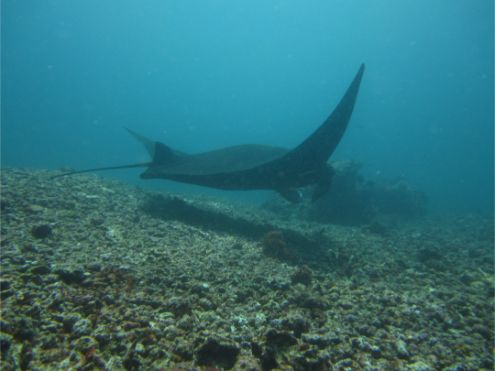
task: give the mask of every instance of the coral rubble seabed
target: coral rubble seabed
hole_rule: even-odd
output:
[[[271,214],[265,210],[209,199],[181,198],[164,194],[160,195],[90,175],[51,179],[55,172],[12,169],[1,170],[1,269],[0,286],[1,308],[0,333],[1,369],[199,370],[204,369],[268,370],[387,369],[433,370],[493,369],[494,288],[493,281],[493,219],[469,215],[440,219],[428,218],[398,225],[382,235],[367,228],[320,224]]]

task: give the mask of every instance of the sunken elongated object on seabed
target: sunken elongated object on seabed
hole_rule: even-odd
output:
[[[329,191],[334,170],[326,163],[340,141],[348,125],[356,101],[365,67],[363,63],[347,90],[334,110],[321,126],[293,150],[272,146],[252,144],[241,145],[195,154],[186,154],[175,150],[160,142],[150,140],[131,130],[127,129],[134,137],[144,144],[152,159],[150,162],[136,164],[89,169],[69,172],[57,175],[53,178],[89,172],[139,167],[147,167],[140,177],[145,179],[158,178],[226,190],[274,190],[291,202],[301,201],[301,194],[297,188],[315,185],[312,197],[313,202]]]

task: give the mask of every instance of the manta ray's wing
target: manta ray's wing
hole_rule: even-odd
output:
[[[147,178],[160,178],[216,188],[236,190],[263,189],[271,189],[277,191],[282,195],[293,194],[292,190],[298,187],[313,184],[317,186],[313,195],[313,200],[319,197],[329,190],[332,175],[332,171],[327,166],[328,159],[339,143],[348,125],[356,100],[364,71],[364,65],[362,65],[342,98],[332,113],[319,128],[298,146],[290,151],[274,147],[254,145],[239,146],[193,155],[178,157],[173,161],[165,161],[153,160],[151,165],[140,177]],[[163,156],[158,148],[162,146],[167,147],[155,141],[155,157]]]
[[[299,145],[288,153],[282,158],[278,160],[280,166],[292,168],[296,167],[300,171],[318,167],[327,162],[329,158],[336,148],[345,132],[352,114],[360,86],[365,67],[366,65],[362,64],[347,90],[334,110],[318,129],[314,132]]]
[[[287,149],[273,146],[252,144],[245,144],[184,156],[177,156],[173,161],[167,160],[158,160],[154,158],[153,162],[142,175],[143,178],[170,178],[170,176],[179,176],[183,175],[194,176],[203,176],[215,174],[226,174],[251,169],[280,157],[287,153]],[[157,149],[165,145],[156,142]]]

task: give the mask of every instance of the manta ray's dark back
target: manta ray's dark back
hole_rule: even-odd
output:
[[[225,158],[238,153],[233,151],[234,147],[204,153],[187,158],[178,158],[174,161],[163,161],[159,158],[154,158],[153,164],[140,176],[144,178],[161,178],[216,188],[232,190],[268,189],[275,190],[293,202],[297,197],[295,192],[296,188],[314,184],[316,188],[313,194],[313,201],[327,192],[330,186],[333,171],[326,163],[337,146],[346,130],[354,108],[365,68],[364,63],[359,69],[344,95],[329,117],[321,124],[319,128],[299,145],[293,149],[280,154],[277,158],[267,157],[267,161],[248,168],[237,170],[228,167],[223,171],[219,170],[218,166],[206,167],[200,174],[191,171],[187,172],[181,171],[190,160],[197,164],[205,160],[209,160],[220,154]],[[248,156],[245,154],[234,159],[241,162]],[[251,152],[252,156],[259,151],[253,144]],[[157,142],[157,147],[163,145]]]

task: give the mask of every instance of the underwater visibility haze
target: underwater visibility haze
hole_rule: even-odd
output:
[[[403,179],[427,193],[432,210],[492,212],[493,202],[493,5],[491,1],[410,2],[376,1],[318,1],[313,3],[268,1],[240,2],[215,1],[186,3],[178,1],[120,2],[74,1],[11,1],[2,2],[2,165],[38,168],[84,168],[115,165],[125,162],[144,162],[146,155],[121,128],[126,126],[189,153],[240,144],[257,143],[292,148],[313,131],[331,111],[358,65],[364,61],[369,67],[359,103],[346,135],[334,158],[360,161],[370,178]],[[136,174],[128,171],[106,175],[136,182]],[[159,183],[156,187],[176,189],[176,185]]]
[[[198,0],[185,1],[3,0],[1,10],[0,370],[159,370],[494,370],[495,313],[494,240],[494,7],[493,0],[403,1],[382,0],[248,1]]]

